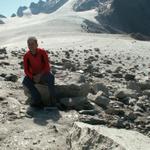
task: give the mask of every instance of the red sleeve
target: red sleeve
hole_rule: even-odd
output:
[[[45,50],[42,50],[44,61],[44,66],[43,73],[49,73],[50,71],[50,65],[47,53]]]
[[[24,62],[23,60],[24,65],[24,69],[25,75],[31,78],[32,80],[33,76],[32,74],[29,70],[29,66],[27,65],[29,65],[27,61],[29,60],[27,60],[28,58],[26,54],[24,56]]]

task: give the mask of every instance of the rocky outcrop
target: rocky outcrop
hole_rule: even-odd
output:
[[[113,128],[109,128],[102,126],[94,126],[83,123],[77,122],[75,123],[74,123],[73,127],[69,134],[67,139],[66,142],[68,145],[68,149],[75,150],[80,150],[84,149],[91,150],[89,149],[100,150],[104,149],[115,150],[135,150],[139,149],[140,150],[145,149],[143,150],[148,150],[150,146],[149,139],[149,138],[135,131],[121,130],[120,130]]]
[[[7,18],[5,16],[0,14],[0,18]]]
[[[14,13],[10,16],[12,17],[16,17],[16,14]]]
[[[23,11],[27,9],[27,7],[25,6],[21,6],[23,7],[19,7],[17,11],[17,16],[22,17],[23,15]]]
[[[40,13],[51,13],[55,11],[68,1],[69,0],[53,0],[49,1],[51,0],[44,1],[40,0],[40,1],[36,3],[34,2],[31,3],[29,7],[23,6],[24,7],[19,7],[17,11],[17,16],[22,17],[24,15],[25,11],[25,10],[29,9],[30,13],[36,15]]]
[[[3,19],[7,18],[5,16],[0,14],[0,24],[5,24],[4,20]]]
[[[29,7],[31,11],[32,14],[47,13],[51,13],[55,11],[65,3],[68,1],[66,0],[56,0],[58,1],[54,0],[50,1],[48,0],[45,2],[41,0],[37,3],[32,2]]]
[[[99,15],[96,17],[99,22],[103,25],[105,29],[109,31],[111,33],[125,32],[128,33],[139,33],[141,34],[150,36],[150,29],[148,28],[150,24],[149,20],[150,14],[149,8],[150,4],[149,0],[131,0],[133,1],[127,0],[113,0],[107,7],[103,7],[103,9],[100,5],[99,10]]]
[[[0,24],[6,24],[1,20],[0,20]]]
[[[81,0],[83,1],[79,0],[75,3],[74,8],[74,10],[77,11],[84,11],[88,10],[93,9],[99,6],[100,2],[106,1],[104,0]]]

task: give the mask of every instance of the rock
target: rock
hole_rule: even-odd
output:
[[[141,88],[138,83],[139,82],[133,81],[128,81],[127,84],[127,88],[134,90],[135,90],[139,93],[141,93]]]
[[[0,128],[0,141],[2,141],[8,136],[9,132],[7,128],[1,125]]]
[[[79,117],[79,121],[93,125],[105,125],[106,124],[106,120],[104,119],[99,118],[95,116],[83,115]]]
[[[77,110],[88,109],[86,110],[90,109],[89,110],[93,108],[93,106],[88,102],[86,97],[74,97],[72,98],[66,98],[60,99],[60,103],[67,109],[73,109]]]
[[[66,77],[63,81],[58,79],[57,77],[55,88],[56,93],[57,97],[58,98],[62,99],[63,98],[82,97],[86,97],[89,92],[89,84],[87,83],[79,83],[80,79],[80,75],[82,74],[78,73],[75,73],[71,74],[70,72],[70,74],[66,76]],[[38,88],[39,86],[39,91],[41,92],[43,101],[45,104],[49,102],[50,98],[49,100],[49,95],[47,94],[48,92],[48,87],[44,85],[37,85]],[[29,92],[25,92],[28,90],[25,89],[24,91],[26,96],[30,97],[30,96]],[[45,103],[44,101],[45,99]],[[42,90],[43,89],[45,90]],[[45,94],[42,94],[43,93]]]
[[[61,98],[68,97],[74,97],[87,96],[87,95],[89,91],[89,84],[85,83],[79,84],[75,83],[77,84],[66,84],[68,83],[64,84],[56,85],[56,88],[57,96]]]
[[[103,126],[98,126],[100,125],[95,126],[86,124],[85,123],[75,122],[71,131],[70,131],[68,136],[66,142],[68,146],[68,149],[77,150],[86,149],[103,150],[101,149],[116,150],[124,150],[129,149],[136,150],[138,149],[149,150],[150,144],[149,140],[150,140],[148,137],[141,134],[135,131],[131,131],[123,129],[119,130],[119,129],[112,128],[108,128]]]
[[[124,122],[121,118],[117,118],[117,119],[110,121],[109,126],[119,128],[124,128],[125,127]]]
[[[110,100],[105,96],[102,95],[104,95],[102,91],[100,91],[95,95],[89,93],[87,97],[88,99],[89,100],[100,106],[104,108],[108,108],[107,107],[109,104]]]
[[[125,110],[121,108],[113,108],[109,107],[111,108],[107,108],[105,112],[108,114],[122,116],[124,116],[125,112]]]
[[[1,61],[0,64],[2,66],[9,66],[10,64],[10,63],[5,61]]]
[[[120,73],[113,73],[112,75],[114,76],[112,77],[121,78],[124,76]]]
[[[150,90],[144,90],[143,93],[143,95],[148,95],[146,96],[150,97]]]
[[[40,92],[42,101],[45,106],[47,106],[51,104],[50,95],[49,91],[48,86],[40,84],[35,84],[35,86],[38,90]],[[29,90],[24,86],[24,92],[25,94],[29,99],[28,98],[29,102],[30,104],[32,100],[31,97]]]
[[[114,71],[114,73],[118,73],[123,69],[122,66],[118,66]]]
[[[124,107],[124,103],[119,101],[115,101],[117,100],[113,101],[110,101],[109,106],[113,108],[123,108]]]
[[[126,112],[125,115],[127,120],[129,120],[133,121],[137,118],[137,114],[133,112]]]
[[[80,114],[89,115],[93,115],[98,114],[98,111],[93,109],[94,110],[83,110],[79,111]]]
[[[21,6],[23,7],[19,7],[17,11],[17,16],[22,17],[23,15],[23,11],[27,9],[27,7],[25,6]]]
[[[17,75],[11,74],[9,75],[7,75],[4,80],[7,81],[17,82],[18,78]]]
[[[6,48],[0,48],[0,54],[7,54]]]
[[[136,93],[132,90],[128,89],[120,89],[115,92],[115,96],[119,99],[123,99],[128,97],[135,98],[137,97]]]
[[[137,100],[133,98],[130,98],[128,103],[130,104],[128,105],[133,105],[131,106],[135,105],[135,104]]]
[[[68,59],[62,59],[63,67],[64,69],[68,69],[72,71],[76,71],[77,69],[76,64],[72,62]]]
[[[148,81],[142,81],[138,83],[138,84],[141,89],[141,90],[145,90],[150,89],[150,82]]]
[[[97,92],[102,91],[108,96],[109,95],[109,91],[107,87],[107,86],[102,83],[94,83],[91,88],[92,88],[91,91],[92,89],[92,93],[97,94]]]
[[[96,104],[104,108],[108,108],[106,107],[108,106],[110,101],[107,97],[99,95],[99,91],[96,95],[96,99],[94,101]]]
[[[134,107],[134,112],[144,112],[144,110],[140,107],[136,105]]]
[[[125,76],[125,80],[129,81],[130,80],[135,80],[135,75],[131,74],[126,74]]]

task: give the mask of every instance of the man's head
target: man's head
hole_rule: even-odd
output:
[[[27,43],[28,47],[32,54],[36,54],[37,46],[38,48],[38,43],[36,37],[30,37],[27,39]]]

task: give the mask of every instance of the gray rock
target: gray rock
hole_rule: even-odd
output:
[[[141,90],[145,90],[150,89],[150,82],[148,81],[142,81],[138,83],[138,84],[141,89]]]
[[[77,69],[76,64],[72,62],[68,59],[62,59],[63,67],[64,69],[68,69],[72,71],[76,71]]]
[[[6,127],[2,126],[4,127],[0,126],[0,141],[2,141],[8,136],[9,132],[9,131]]]
[[[144,90],[143,93],[143,95],[145,95],[149,97],[150,97],[150,90]]]
[[[121,78],[124,76],[120,73],[113,73],[112,75],[114,76],[112,77]]]
[[[93,108],[93,106],[88,102],[86,97],[75,97],[73,98],[66,98],[60,99],[60,103],[67,109],[73,109],[77,110],[88,109],[86,110],[90,109],[89,110]]]
[[[21,6],[23,7],[19,7],[17,11],[17,16],[22,17],[23,15],[23,11],[27,9],[27,7],[25,6]]]
[[[115,92],[115,96],[120,99],[126,98],[129,97],[136,98],[137,97],[136,93],[132,90],[128,89],[120,89]]]
[[[91,115],[99,114],[98,113],[98,111],[93,109],[94,110],[83,110],[79,111],[80,114]]]
[[[94,83],[92,86],[92,92],[95,94],[97,94],[97,92],[102,91],[108,96],[109,95],[109,91],[107,87],[104,83]]]
[[[133,112],[126,112],[125,115],[127,120],[129,120],[133,121],[137,118],[137,114]]]
[[[129,81],[130,80],[135,80],[135,75],[131,74],[126,74],[125,76],[125,80]]]
[[[48,13],[48,14],[53,12],[57,10],[59,8],[68,1],[66,0],[50,0],[52,1],[47,0],[46,2],[44,1],[40,1],[37,3],[32,2],[29,7],[32,13],[32,14],[47,13]]]
[[[93,125],[105,125],[106,124],[106,120],[104,119],[99,118],[96,116],[83,115],[79,117],[79,121]]]
[[[14,74],[9,74],[11,75],[7,75],[4,80],[7,81],[17,82],[18,78],[18,76]]]
[[[83,84],[71,84],[67,85],[69,84],[64,85],[66,84],[62,85],[56,85],[56,88],[57,96],[61,98],[66,97],[74,97],[87,96],[87,95],[89,92],[89,84],[85,83]]]
[[[127,84],[127,88],[134,90],[135,90],[139,93],[141,93],[141,88],[138,83],[139,82],[133,81],[128,81]]]
[[[102,91],[100,91],[95,95],[94,95],[90,93],[89,93],[87,97],[88,99],[89,100],[102,107],[105,108],[108,106],[110,101],[109,98],[105,97],[107,96],[102,96],[104,95]]]
[[[109,104],[110,101],[107,97],[103,96],[99,96],[99,93],[97,93],[96,98],[94,102],[98,105],[104,108],[107,108]]]
[[[76,122],[76,124],[75,122],[71,131],[70,131],[66,142],[68,146],[68,149],[77,150],[81,150],[85,149],[89,150],[93,149],[94,150],[100,150],[104,149],[111,150],[124,150],[129,149],[136,150],[138,149],[149,150],[150,145],[148,137],[135,131],[131,131],[123,129],[121,130],[113,128],[109,128],[102,126],[97,126],[89,125],[84,123]]]
[[[109,107],[111,108],[107,108],[105,112],[108,114],[122,116],[124,116],[125,112],[125,110],[121,108],[113,108]]]

